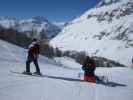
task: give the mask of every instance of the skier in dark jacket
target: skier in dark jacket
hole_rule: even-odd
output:
[[[82,68],[84,71],[84,80],[86,81],[90,81],[95,82],[96,80],[95,74],[95,70],[96,68],[94,59],[90,58],[91,57],[87,56],[83,64]]]
[[[32,43],[30,44],[28,50],[28,54],[26,64],[26,71],[23,73],[27,74],[31,74],[30,69],[30,63],[33,62],[36,68],[36,72],[33,74],[36,74],[41,75],[40,70],[38,63],[38,59],[39,55],[40,51],[39,53],[40,49],[39,51],[40,47],[38,43],[37,44],[37,39],[33,39]]]

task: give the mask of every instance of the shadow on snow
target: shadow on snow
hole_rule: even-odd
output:
[[[23,75],[28,76],[38,77],[43,78],[48,78],[61,80],[75,82],[86,82],[86,81],[79,79],[70,78],[57,76],[45,75],[43,75],[39,76],[41,75],[37,75],[31,74],[33,75],[27,75],[23,74]],[[95,83],[98,84],[104,85],[110,87],[119,87],[117,86],[122,87],[126,87],[126,85],[124,84],[114,82],[108,81],[106,82],[102,80],[99,81]],[[22,76],[22,73],[13,71],[10,72],[17,74],[21,74]]]
[[[42,77],[50,78],[55,79],[63,80],[68,81],[81,82],[86,82],[86,81],[79,79],[69,78],[56,76],[43,75]],[[120,86],[118,87],[122,86],[120,87],[126,87],[126,85],[124,84],[113,82],[110,81],[106,82],[102,81],[100,81],[95,84],[100,84],[111,87],[115,87]]]

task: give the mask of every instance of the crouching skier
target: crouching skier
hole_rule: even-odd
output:
[[[94,59],[93,59],[88,56],[87,56],[83,64],[82,68],[84,72],[84,80],[90,82],[96,83],[96,79],[95,72],[96,67]]]
[[[28,50],[28,54],[26,64],[26,71],[23,72],[23,74],[26,74],[31,75],[32,73],[30,71],[30,63],[33,62],[36,68],[36,72],[34,72],[34,74],[41,75],[40,70],[38,63],[39,52],[40,46],[37,41],[37,39],[33,39],[32,43],[30,44]]]

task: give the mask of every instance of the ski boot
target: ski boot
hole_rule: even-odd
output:
[[[22,73],[22,74],[31,75],[33,74],[30,72],[25,71],[23,72]]]
[[[36,75],[40,75],[41,77],[42,73],[38,72],[35,72],[32,74]]]

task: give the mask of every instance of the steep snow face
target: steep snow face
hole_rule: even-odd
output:
[[[105,5],[98,7],[96,7],[84,13],[83,15],[69,23],[63,30],[60,34],[51,41],[51,45],[58,47],[63,50],[69,50],[84,51],[91,55],[93,55],[105,57],[119,62],[128,66],[130,66],[133,53],[133,28],[133,19],[132,21],[133,15],[133,1],[131,0],[119,0],[118,2],[110,4],[111,5]]]
[[[31,33],[35,33],[34,35],[36,35],[33,37],[44,38],[51,38],[55,36],[61,31],[63,27],[60,27],[51,22],[47,20],[47,18],[39,16],[26,20],[18,20],[14,18],[8,17],[0,17],[0,26],[4,27],[5,28],[12,28],[18,30],[20,32],[25,32],[28,36],[33,35],[33,34]]]

